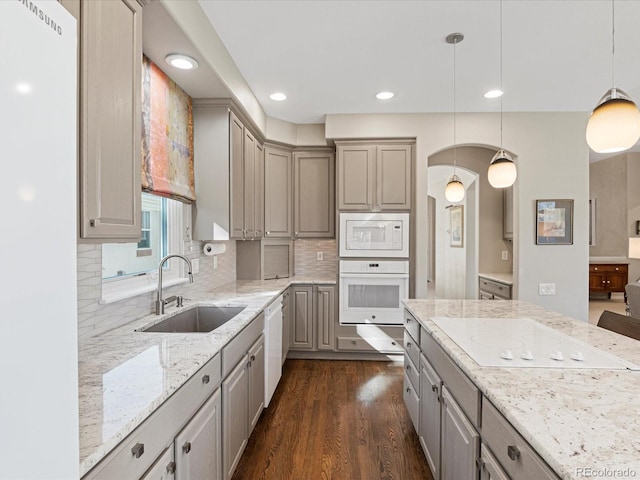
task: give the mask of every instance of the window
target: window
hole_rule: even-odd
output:
[[[169,253],[182,253],[183,249],[182,233],[183,225],[183,203],[174,200],[142,192],[141,239],[136,243],[124,243],[102,244],[102,303],[107,303],[153,290],[157,287],[157,270],[160,260]],[[167,262],[163,268],[163,284],[178,283],[182,277],[182,266],[177,262]]]

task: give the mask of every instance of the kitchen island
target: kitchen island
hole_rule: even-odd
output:
[[[152,314],[102,334],[82,341],[79,350],[80,476],[86,474],[150,417],[217,355],[221,354],[224,347],[259,316],[266,307],[291,285],[300,284],[335,285],[335,278],[297,276],[278,280],[230,282],[201,297],[186,301],[183,309],[168,307],[165,315],[157,316]],[[239,315],[210,333],[152,333],[135,331],[196,305],[241,305],[246,307]]]
[[[478,391],[477,402],[483,414],[477,414],[471,408],[465,411],[482,438],[481,448],[485,449],[485,438],[490,435],[485,413],[493,415],[493,407],[561,479],[576,479],[591,476],[602,478],[632,478],[640,476],[640,410],[637,405],[640,394],[640,372],[622,368],[615,370],[596,368],[546,368],[482,367],[438,326],[437,319],[445,317],[460,319],[529,319],[636,365],[640,365],[640,343],[631,339],[525,302],[517,301],[488,302],[469,300],[405,300],[409,321],[418,320],[423,339],[417,341],[422,345],[432,341],[464,375]],[[520,453],[512,451],[504,464],[514,461]],[[500,346],[500,337],[496,335],[496,345]],[[507,456],[506,451],[492,453]],[[420,402],[429,400],[421,397]]]

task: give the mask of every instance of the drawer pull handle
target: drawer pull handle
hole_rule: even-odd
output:
[[[412,346],[411,342],[407,342],[406,346],[408,347],[406,348],[411,348]]]
[[[202,383],[204,384],[208,384],[210,381],[210,376],[208,375],[204,375],[202,378]]]
[[[168,465],[167,464],[166,471],[170,474],[174,474],[176,470],[176,462],[171,461]]]
[[[392,346],[396,346],[396,342],[394,341],[392,341],[391,344]]]
[[[511,445],[509,445],[507,449],[507,453],[510,459],[514,461],[515,461],[520,457],[520,453],[519,449],[515,446]]]
[[[251,361],[254,362],[256,359],[255,355],[252,355],[251,357]]]
[[[432,385],[432,387],[431,387],[433,392],[437,392],[438,390],[438,386],[436,385]]]
[[[406,388],[406,392],[409,393],[411,392],[410,388]]]
[[[407,318],[406,321],[407,325],[408,324],[412,322],[412,319],[411,318]]]
[[[131,450],[133,457],[138,458],[140,458],[144,453],[144,444],[140,443],[136,443],[132,448]]]
[[[191,450],[191,444],[190,442],[186,442],[182,447],[182,449],[183,453],[188,454]]]
[[[407,371],[410,371],[411,367],[410,365],[407,365],[406,368]]]
[[[354,346],[355,344],[356,346],[357,342],[356,340],[352,340],[351,342]]]

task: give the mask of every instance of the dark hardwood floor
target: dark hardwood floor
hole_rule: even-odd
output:
[[[402,398],[403,376],[402,363],[361,361],[286,360],[282,378],[269,407],[264,411],[250,439],[232,480],[404,480],[433,479]]]

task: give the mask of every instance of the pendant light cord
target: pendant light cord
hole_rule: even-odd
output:
[[[500,89],[502,93],[500,96],[500,149],[503,150],[503,98],[504,94],[503,87],[503,23],[502,0],[500,0]]]
[[[453,175],[456,175],[456,163],[457,158],[456,141],[456,50],[457,38],[455,38],[453,42],[453,53],[454,51],[453,60],[453,133],[454,155],[454,162]]]
[[[614,58],[615,60],[615,0],[612,0],[612,63],[611,70],[612,70],[611,74],[612,78],[612,88],[615,88],[615,69],[614,67],[615,63]]]

